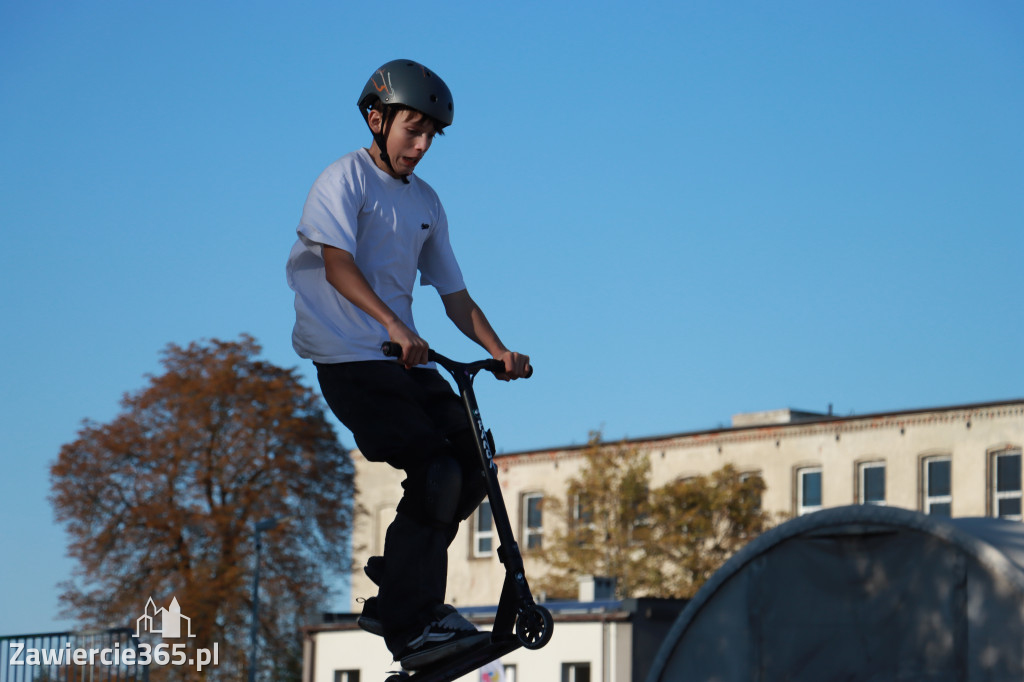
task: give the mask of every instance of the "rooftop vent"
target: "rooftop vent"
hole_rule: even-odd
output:
[[[774,410],[734,414],[731,419],[733,428],[756,426],[791,424],[818,421],[829,417],[830,415],[814,412],[786,408]]]
[[[611,600],[615,599],[615,591],[617,582],[615,578],[589,575],[585,575],[578,578],[578,600],[581,602],[587,602]]]

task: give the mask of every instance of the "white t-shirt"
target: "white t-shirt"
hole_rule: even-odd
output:
[[[343,156],[322,172],[309,193],[286,268],[288,284],[295,292],[296,320],[292,336],[293,346],[299,356],[323,363],[334,363],[385,359],[379,347],[389,339],[385,328],[342,296],[327,281],[321,245],[327,245],[348,251],[376,294],[415,332],[412,315],[412,293],[418,269],[421,274],[421,284],[434,286],[443,296],[466,288],[449,241],[447,218],[438,196],[428,184],[411,174],[408,185],[379,169],[365,148]]]

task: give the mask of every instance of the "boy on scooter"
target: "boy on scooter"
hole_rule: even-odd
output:
[[[447,85],[425,66],[408,60],[394,60],[376,70],[356,102],[372,134],[372,146],[354,151],[330,165],[315,182],[307,198],[287,265],[288,284],[295,292],[296,319],[292,339],[297,354],[314,362],[323,395],[334,414],[352,433],[364,457],[405,471],[403,494],[385,538],[383,557],[371,557],[364,570],[379,587],[378,597],[367,599],[359,624],[383,636],[390,651],[406,670],[417,670],[489,639],[444,602],[447,577],[447,551],[461,521],[470,516],[485,495],[479,461],[467,416],[458,396],[427,360],[428,343],[417,334],[410,307],[417,274],[439,292],[447,315],[458,329],[505,365],[504,380],[527,377],[530,357],[511,351],[503,344],[467,290],[449,241],[447,217],[435,191],[414,173],[432,142],[453,121],[453,100]],[[404,352],[398,361],[383,358],[380,345],[389,340],[400,344]]]

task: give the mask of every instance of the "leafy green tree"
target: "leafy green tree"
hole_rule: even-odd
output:
[[[650,462],[645,454],[624,444],[612,447],[603,446],[599,433],[593,432],[582,454],[584,464],[579,473],[568,481],[565,499],[545,498],[545,510],[561,520],[546,537],[541,557],[550,568],[537,584],[553,598],[574,598],[577,592],[577,578],[583,575],[611,576],[617,579],[616,589],[619,596],[631,596],[644,591],[657,575],[657,559],[643,552],[651,532],[647,520],[650,512],[649,495]]]
[[[564,499],[545,499],[545,509],[559,521],[546,537],[541,557],[548,569],[536,584],[553,598],[574,598],[579,576],[588,575],[615,577],[617,597],[690,597],[740,547],[770,526],[772,518],[759,507],[764,481],[758,474],[742,474],[729,464],[710,475],[675,481],[652,490],[650,483],[651,470],[649,455],[627,444],[603,445],[599,433],[593,433],[582,455],[585,461],[578,474],[568,481]]]
[[[51,470],[51,499],[57,520],[65,525],[70,538],[69,554],[77,561],[75,577],[63,586],[68,614],[89,626],[134,626],[150,596],[163,608],[176,598],[196,638],[176,640],[192,648],[219,646],[220,664],[198,673],[182,665],[151,668],[152,679],[241,679],[245,676],[254,563],[254,524],[277,516],[279,526],[262,534],[260,623],[262,670],[275,670],[275,679],[299,679],[301,652],[298,628],[326,595],[328,576],[344,568],[354,492],[353,469],[348,453],[340,444],[315,392],[301,384],[295,369],[283,369],[258,358],[262,348],[249,336],[239,340],[170,345],[162,352],[163,375],[149,377],[147,386],[122,398],[122,411],[108,424],[85,422],[74,441],[63,446]]]
[[[658,556],[661,561],[658,596],[689,598],[741,547],[772,525],[771,515],[761,509],[761,497],[766,485],[759,474],[743,474],[730,464],[712,473],[675,481],[652,491],[650,502],[650,519],[652,532],[647,539],[647,551]]]

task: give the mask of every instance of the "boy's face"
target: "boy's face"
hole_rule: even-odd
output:
[[[420,112],[409,110],[401,110],[396,113],[387,136],[387,149],[396,177],[411,174],[430,146],[436,133],[430,120]],[[378,112],[371,110],[369,123],[376,132],[383,121]],[[382,169],[390,173],[385,164]]]

